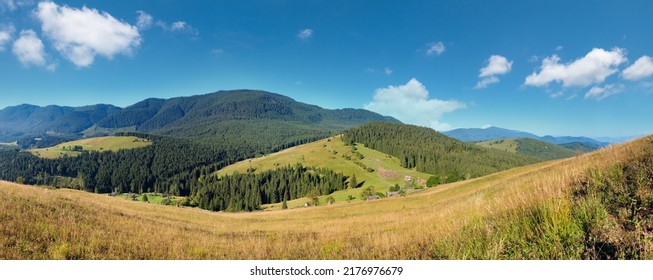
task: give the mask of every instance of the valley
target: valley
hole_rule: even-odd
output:
[[[0,258],[9,259],[570,259],[593,258],[651,258],[650,243],[637,237],[649,230],[644,224],[651,221],[646,210],[639,210],[634,215],[646,223],[634,227],[621,227],[621,223],[628,223],[628,218],[615,216],[624,206],[600,199],[601,191],[593,188],[594,182],[619,179],[619,174],[633,174],[646,171],[640,167],[649,165],[653,139],[648,137],[581,156],[520,167],[474,179],[442,185],[400,198],[349,204],[340,204],[270,212],[240,213],[217,213],[198,209],[161,206],[68,189],[48,189],[0,181],[0,201],[3,236],[0,242]],[[649,203],[648,179],[637,184],[637,203]],[[609,251],[602,251],[603,246],[595,244],[612,244]]]

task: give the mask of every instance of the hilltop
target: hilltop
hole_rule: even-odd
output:
[[[508,139],[492,140],[480,142],[476,142],[475,144],[481,146],[505,151],[526,156],[538,158],[544,160],[549,160],[570,157],[576,155],[580,152],[587,152],[583,150],[577,151],[561,147],[561,146],[529,138],[517,138],[515,139]],[[581,149],[583,146],[569,146],[571,147]]]
[[[448,137],[432,129],[411,125],[388,123],[371,123],[344,131],[344,143],[360,143],[372,149],[386,153],[399,158],[402,167],[436,175],[439,182],[450,182],[477,177],[519,166],[531,164],[541,160],[536,158],[494,149],[485,148],[474,144],[459,141]]]
[[[243,213],[216,213],[195,209],[154,205],[101,195],[65,189],[55,190],[0,182],[0,201],[3,238],[0,239],[0,258],[7,259],[606,259],[610,258],[643,259],[653,258],[647,238],[651,218],[644,206],[650,200],[651,170],[653,159],[647,151],[653,150],[653,138],[649,137],[577,157],[529,165],[470,180],[443,185],[403,198],[269,212]],[[635,209],[620,200],[631,196]],[[634,182],[637,173],[646,174],[641,182]],[[621,184],[633,186],[632,191],[617,187]]]
[[[259,173],[263,171],[272,170],[285,166],[300,164],[310,167],[326,168],[345,175],[351,184],[352,176],[356,177],[356,186],[350,185],[348,189],[336,192],[331,195],[337,203],[347,202],[351,203],[349,196],[357,198],[352,202],[360,201],[360,192],[367,187],[374,187],[375,191],[385,194],[391,187],[397,184],[404,188],[408,186],[410,192],[417,188],[423,188],[427,179],[433,175],[401,167],[399,159],[383,153],[367,148],[362,145],[346,145],[342,140],[342,136],[338,135],[330,138],[294,147],[261,157],[244,160],[228,166],[216,172],[215,176],[219,177],[232,174],[236,172],[243,173],[252,172]],[[300,206],[307,202],[307,198],[288,201],[288,208]],[[263,205],[264,209],[272,210],[281,208],[281,203]],[[318,197],[322,203],[326,202],[326,195]]]
[[[55,145],[59,143],[86,137],[111,135],[118,132],[135,132],[193,139],[204,139],[208,141],[218,141],[241,146],[245,143],[252,149],[263,153],[273,151],[277,149],[327,137],[346,129],[372,121],[398,122],[398,120],[361,109],[341,109],[331,110],[299,102],[285,96],[269,92],[252,90],[232,90],[192,96],[167,99],[150,98],[124,108],[119,108],[112,105],[97,105],[78,107],[19,105],[0,110],[0,142],[17,142],[23,148],[41,148]]]

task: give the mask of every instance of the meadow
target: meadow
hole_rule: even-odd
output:
[[[317,207],[247,213],[217,213],[191,208],[163,206],[66,189],[55,190],[4,182],[0,183],[0,233],[0,259],[540,259],[651,258],[650,210],[642,210],[652,202],[651,190],[653,137],[648,137],[622,145],[605,148],[597,152],[562,160],[550,161],[513,169],[474,179],[443,185],[404,197],[348,204],[344,203]],[[625,205],[605,199],[607,191],[618,197],[641,198],[642,207],[630,201]],[[633,179],[637,188],[625,188]]]
[[[256,172],[273,169],[280,167],[299,163],[305,166],[312,167],[327,168],[350,177],[355,175],[359,187],[335,192],[329,196],[333,197],[336,203],[353,203],[349,199],[350,195],[360,201],[359,195],[362,190],[371,186],[377,192],[386,193],[390,187],[397,184],[404,188],[407,184],[406,176],[410,177],[414,188],[420,179],[425,181],[432,175],[401,167],[399,159],[365,147],[359,144],[353,146],[344,144],[341,135],[294,147],[275,153],[252,159],[245,160],[228,166],[216,172],[215,175],[220,176],[228,175],[236,172],[245,173],[249,170]],[[288,201],[288,208],[301,207],[309,200],[307,197]],[[262,205],[265,210],[276,210],[281,209],[281,203]],[[318,197],[322,203],[326,202],[327,195]],[[408,193],[416,190],[409,189]]]
[[[62,143],[53,147],[36,149],[29,150],[31,153],[42,158],[56,158],[66,156],[77,156],[83,151],[117,151],[121,149],[130,149],[144,147],[152,144],[152,142],[148,140],[131,136],[108,136],[104,137],[89,138]]]

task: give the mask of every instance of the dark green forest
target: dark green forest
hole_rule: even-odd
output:
[[[502,151],[479,147],[473,144],[462,142],[448,137],[432,129],[411,125],[375,122],[344,131],[343,140],[348,144],[360,143],[368,147],[391,155],[399,158],[403,167],[414,168],[418,171],[433,174],[442,182],[451,182],[485,175],[502,170],[538,162],[536,158],[514,154]]]
[[[248,211],[257,210],[261,204],[276,203],[307,196],[327,195],[335,191],[346,189],[346,177],[329,169],[315,168],[308,168],[301,165],[296,165],[257,173],[249,172],[245,174],[235,173],[231,175],[218,178],[214,176],[201,179],[200,187],[196,195],[200,208],[217,211],[221,210],[236,211]]]

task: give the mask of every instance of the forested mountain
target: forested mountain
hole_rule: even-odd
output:
[[[8,107],[0,110],[0,142],[13,142],[28,137],[43,137],[47,135],[57,135],[61,136],[78,134],[99,121],[113,114],[120,112],[122,109],[115,106],[102,104],[79,107],[69,107],[52,105],[44,107],[24,104],[22,105]]]
[[[248,143],[249,147],[264,153],[310,140],[323,138],[352,127],[372,121],[399,121],[363,109],[346,109],[330,110],[299,102],[281,95],[262,91],[246,90],[232,90],[200,95],[167,99],[147,99],[122,109],[109,105],[98,105],[74,108],[54,106],[41,107],[29,105],[10,107],[0,110],[0,142],[12,142],[18,140],[21,146],[46,146],[38,143],[31,143],[35,137],[43,138],[51,145],[61,141],[80,138],[83,133],[96,136],[128,131],[221,142],[240,146],[244,143]]]
[[[589,147],[593,147],[596,149],[607,146],[607,143],[602,142],[586,137],[580,137],[564,136],[556,137],[548,135],[541,137],[531,133],[514,130],[512,130],[496,127],[489,127],[484,129],[478,128],[463,128],[442,132],[443,134],[461,141],[472,142],[495,140],[510,138],[529,138],[538,140],[558,145],[577,142]]]
[[[372,123],[344,131],[343,141],[351,143],[361,143],[368,147],[400,158],[402,167],[415,168],[419,171],[439,176],[441,180],[447,182],[456,181],[464,178],[477,177],[518,166],[539,162],[539,159],[498,150],[480,147],[476,145],[455,140],[429,128],[401,124],[387,123]]]
[[[549,160],[570,157],[587,151],[581,150],[569,149],[550,143],[529,138],[517,138],[515,139],[508,139],[492,140],[480,142],[476,142],[476,145],[505,151],[517,154],[538,158],[544,160]]]

